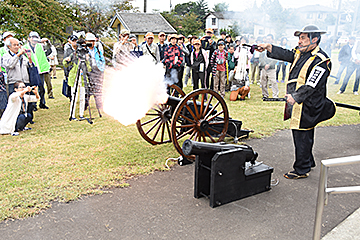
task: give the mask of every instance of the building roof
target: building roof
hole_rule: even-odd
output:
[[[216,18],[221,19],[240,19],[241,17],[242,12],[236,11],[224,11],[222,12],[212,12],[208,13],[205,17],[206,18],[210,15],[214,15]]]
[[[324,6],[318,4],[314,5],[309,5],[295,9],[299,12],[322,12],[335,13],[338,11],[335,9],[330,7]]]
[[[111,19],[110,27],[116,29],[117,23],[121,23],[124,27],[132,33],[137,34],[144,34],[149,31],[157,34],[161,32],[165,32],[166,34],[177,33],[177,32],[163,16],[159,13],[124,13],[116,12],[116,13],[112,20]]]

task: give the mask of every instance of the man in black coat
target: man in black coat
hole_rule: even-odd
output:
[[[287,100],[285,109],[284,120],[291,119],[290,126],[292,132],[295,149],[295,162],[293,166],[293,170],[284,174],[284,178],[293,179],[304,178],[308,177],[312,167],[316,167],[312,151],[314,140],[314,129],[317,124],[333,117],[335,113],[335,105],[331,100],[326,97],[326,93],[327,79],[331,70],[331,63],[330,59],[324,51],[320,49],[319,44],[322,36],[325,32],[320,30],[316,25],[307,25],[301,30],[294,33],[295,36],[299,37],[298,45],[293,51],[289,50],[269,44],[260,44],[258,50],[261,51],[267,50],[267,56],[273,58],[284,61],[290,62],[291,64],[287,86],[287,93],[285,96]]]
[[[340,66],[337,74],[336,79],[334,84],[339,84],[340,79],[343,72],[348,66],[351,62],[350,60],[351,58],[351,52],[355,42],[356,38],[354,37],[350,37],[348,43],[342,47],[340,51],[338,56],[338,60],[340,64]]]

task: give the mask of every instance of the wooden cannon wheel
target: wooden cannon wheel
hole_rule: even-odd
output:
[[[177,151],[183,156],[189,159],[194,159],[194,156],[187,156],[183,154],[181,145],[184,140],[189,139],[194,141],[215,143],[216,142],[223,141],[226,135],[229,121],[229,115],[227,106],[223,98],[215,91],[208,89],[198,89],[188,94],[178,105],[174,112],[171,122],[171,139]],[[193,107],[197,105],[198,103],[198,107]]]
[[[140,134],[145,140],[153,145],[161,144],[170,142],[171,140],[170,128],[171,112],[172,111],[171,106],[164,104],[158,104],[151,108],[146,115],[146,117],[140,120],[140,118],[136,123],[136,125]],[[175,96],[177,92],[180,98],[184,97],[185,93],[179,87],[175,85],[170,85],[170,96]]]

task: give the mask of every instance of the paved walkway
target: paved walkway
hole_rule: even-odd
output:
[[[34,217],[23,220],[0,222],[0,239],[139,239],[285,239],[307,240],[312,238],[320,167],[320,160],[360,154],[360,126],[323,127],[315,129],[315,142],[314,153],[318,167],[314,168],[308,179],[290,180],[283,178],[282,174],[291,169],[294,151],[290,130],[279,131],[273,137],[246,140],[259,154],[258,160],[274,168],[273,178],[278,178],[281,182],[269,191],[215,208],[210,208],[208,200],[204,198],[198,199],[193,198],[194,165],[178,166],[167,172],[156,172],[152,175],[140,177],[129,182],[131,187],[123,189],[111,189],[111,193],[98,196],[90,196],[71,203],[53,203],[53,207]],[[348,194],[346,195],[331,195],[323,215],[322,237],[360,207],[359,194]],[[348,184],[360,184],[360,165],[330,168],[328,186],[342,186]]]

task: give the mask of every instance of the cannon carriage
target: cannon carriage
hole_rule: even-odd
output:
[[[194,159],[194,156],[189,156],[184,154],[181,147],[182,140],[190,139],[194,141],[214,143],[224,141],[225,138],[230,138],[235,142],[242,137],[248,137],[251,130],[245,130],[241,129],[242,121],[236,120],[230,118],[227,106],[224,100],[219,94],[212,90],[208,89],[198,89],[186,95],[179,87],[173,84],[170,88],[169,95],[166,103],[156,105],[148,111],[145,118],[137,121],[136,125],[140,134],[145,140],[154,145],[172,142],[177,151],[184,157],[188,159]]]

